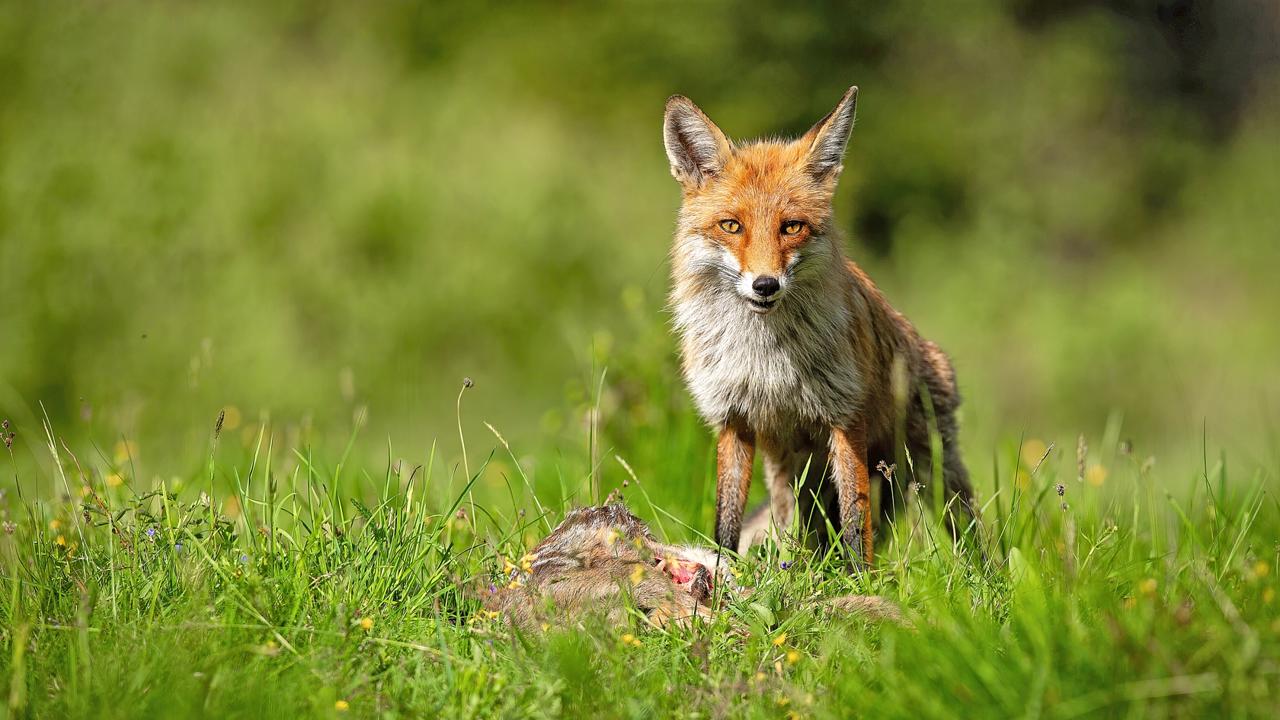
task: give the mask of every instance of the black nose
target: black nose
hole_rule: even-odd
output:
[[[752,284],[753,290],[761,297],[767,298],[777,293],[780,289],[780,284],[777,278],[770,276],[760,276],[755,279]]]

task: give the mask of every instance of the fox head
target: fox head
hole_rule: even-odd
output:
[[[731,141],[690,99],[677,95],[667,101],[664,123],[664,141],[673,176],[682,184],[683,196],[675,253],[677,277],[689,281],[691,290],[733,291],[755,313],[768,314],[808,277],[820,274],[840,255],[831,232],[832,201],[855,114],[857,87],[850,87],[833,110],[799,138],[790,141],[769,139],[738,144]]]

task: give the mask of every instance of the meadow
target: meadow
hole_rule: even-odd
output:
[[[735,4],[705,3],[157,3],[0,3],[0,420],[7,422],[0,462],[0,700],[10,717],[506,716],[1273,717],[1280,706],[1280,507],[1277,503],[1280,268],[1280,21],[1267,3],[1044,2]],[[955,553],[931,505],[881,533],[877,566],[858,576],[789,542],[762,547],[732,565],[748,595],[728,599],[722,618],[685,629],[608,628],[590,619],[523,636],[482,611],[477,597],[571,508],[618,494],[666,540],[705,542],[714,522],[714,443],[684,391],[666,306],[669,244],[679,197],[660,144],[664,98],[686,93],[734,137],[802,133],[854,82],[860,107],[835,205],[846,249],[915,324],[953,356],[963,397],[960,440],[982,504],[981,554]],[[816,601],[849,592],[882,594],[904,607],[910,627],[828,615]]]
[[[500,436],[470,441],[494,447],[469,475],[437,453],[362,468],[312,448],[283,448],[264,432],[248,456],[222,446],[214,424],[205,469],[146,489],[128,482],[128,446],[99,459],[37,429],[29,442],[48,446],[61,489],[59,500],[33,501],[19,476],[1,540],[9,589],[0,596],[8,649],[3,661],[11,717],[329,717],[340,715],[399,717],[894,717],[1271,716],[1277,705],[1280,620],[1276,620],[1277,506],[1258,473],[1239,477],[1222,456],[1172,473],[1106,439],[1057,449],[1034,440],[995,455],[992,471],[996,485],[983,510],[983,554],[955,550],[937,513],[919,502],[895,528],[881,528],[881,552],[874,570],[850,576],[839,556],[815,554],[792,542],[767,543],[731,566],[736,582],[751,592],[729,596],[715,620],[664,629],[649,627],[638,612],[622,630],[583,615],[524,634],[479,607],[486,586],[509,582],[509,570],[560,517],[566,492],[575,504],[591,503],[601,465],[617,465],[629,474],[620,495],[663,536],[705,541],[706,512],[690,527],[688,507],[652,502],[664,474],[684,471],[681,461],[640,475],[619,455],[543,465],[519,458]],[[903,605],[910,624],[878,624],[822,611],[819,600],[847,593],[878,593]],[[475,502],[476,481],[501,462],[508,498]]]

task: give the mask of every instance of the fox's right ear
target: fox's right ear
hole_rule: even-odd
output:
[[[724,134],[694,103],[684,96],[676,95],[667,100],[664,121],[664,142],[673,176],[685,186],[697,187],[708,177],[715,175],[722,167],[732,153],[732,145]]]

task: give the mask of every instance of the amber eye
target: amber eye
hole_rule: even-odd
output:
[[[790,221],[784,222],[781,227],[781,233],[784,235],[792,236],[800,234],[804,227],[804,221]]]
[[[737,220],[731,219],[726,219],[719,222],[720,228],[726,232],[732,234],[738,234],[741,230],[741,225]]]

